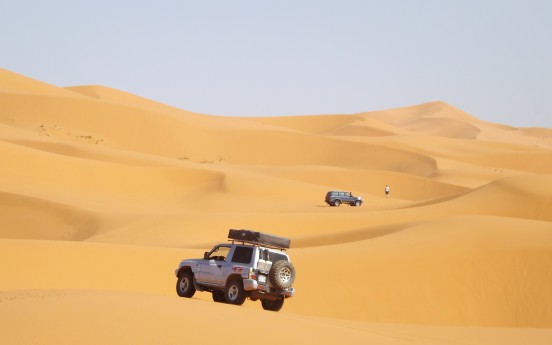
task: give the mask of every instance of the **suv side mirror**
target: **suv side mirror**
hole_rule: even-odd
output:
[[[204,252],[204,259],[207,260],[209,259],[209,252]]]

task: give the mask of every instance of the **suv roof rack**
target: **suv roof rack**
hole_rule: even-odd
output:
[[[246,243],[257,245],[261,245],[278,249],[284,250],[290,247],[290,239],[256,231],[243,229],[230,229],[228,235],[229,240],[233,241],[239,241],[245,244]]]

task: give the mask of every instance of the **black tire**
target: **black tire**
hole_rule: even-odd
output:
[[[177,280],[176,287],[177,294],[181,297],[191,298],[195,294],[196,290],[193,281],[193,273],[190,271],[185,271],[180,273]]]
[[[227,302],[226,301],[225,297],[225,293],[222,291],[217,290],[212,292],[212,297],[214,302],[223,303]]]
[[[238,305],[242,305],[246,299],[246,295],[245,291],[243,287],[243,281],[236,279],[229,281],[226,285],[225,292],[224,294],[226,303],[231,304]]]
[[[359,207],[360,205],[361,207],[361,201],[357,200],[356,202],[355,200],[355,206]]]
[[[264,310],[273,311],[278,312],[276,311],[280,311],[283,306],[284,302],[284,298],[280,298],[276,300],[261,300],[261,303]]]
[[[340,206],[341,202],[340,200],[335,200],[333,203],[333,205],[337,207]]]
[[[285,289],[291,287],[295,279],[296,272],[294,267],[291,262],[284,260],[279,260],[272,265],[269,275],[270,280],[274,286],[280,289]]]

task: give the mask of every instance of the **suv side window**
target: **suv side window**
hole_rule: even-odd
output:
[[[270,251],[269,252],[269,260],[274,263],[278,261],[283,260],[288,261],[288,259],[285,255]]]
[[[221,246],[216,246],[210,253],[208,259],[207,257],[208,260],[225,261],[231,248],[230,247],[229,245],[219,245]]]
[[[247,247],[237,246],[235,249],[231,262],[237,263],[248,264],[251,262],[253,251],[253,247]]]

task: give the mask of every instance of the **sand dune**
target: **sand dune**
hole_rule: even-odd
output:
[[[0,311],[3,339],[11,344],[107,343],[122,344],[200,342],[211,329],[234,335],[246,325],[247,335],[268,344],[286,342],[296,343],[459,344],[549,344],[552,338],[552,197],[552,129],[514,127],[486,122],[441,101],[396,109],[350,114],[274,117],[222,117],[192,113],[105,86],[56,87],[0,68],[0,215],[3,220],[0,232]],[[213,244],[224,241],[228,228],[251,228],[292,238],[290,253],[298,272],[296,296],[278,313],[263,312],[258,302],[247,301],[241,308],[211,302],[210,295],[198,293],[191,300],[176,298],[174,270],[181,258],[198,257]],[[329,207],[323,200],[326,191],[336,189],[351,191],[366,201],[361,207]],[[391,185],[391,198],[384,197],[384,185]]]
[[[11,344],[27,344],[36,342],[53,343],[74,343],[85,344],[110,343],[125,344],[180,343],[183,337],[189,341],[205,340],[205,335],[211,334],[217,316],[231,314],[223,323],[216,323],[217,333],[226,335],[225,342],[244,341],[244,336],[231,337],[246,324],[256,324],[247,331],[247,339],[260,339],[267,344],[282,344],[282,332],[289,343],[310,343],[314,339],[322,339],[326,344],[355,343],[399,344],[456,344],[460,343],[479,344],[499,343],[508,345],[529,342],[536,345],[547,344],[546,339],[551,336],[551,330],[541,330],[477,328],[429,327],[347,322],[342,323],[335,319],[307,318],[288,313],[270,314],[255,310],[192,300],[183,303],[175,297],[104,291],[40,290],[0,293],[0,297],[5,305],[6,314],[0,314],[1,323],[10,330],[3,338]],[[28,323],[34,324],[33,333],[21,326]],[[197,314],[206,316],[201,323],[197,322]],[[49,315],[48,319],[41,318],[45,314]],[[275,336],[274,327],[279,330]],[[94,323],[87,322],[93,317]],[[9,313],[14,316],[3,317]],[[73,315],[69,319],[65,315]]]
[[[294,250],[297,266],[308,268],[301,274],[308,277],[297,284],[305,294],[303,298],[311,303],[289,305],[290,309],[299,312],[328,317],[346,318],[350,315],[356,315],[358,319],[386,322],[428,324],[444,324],[513,327],[549,327],[552,320],[551,306],[547,296],[552,286],[550,266],[552,256],[549,249],[552,242],[549,223],[487,216],[463,216],[430,221],[383,227],[303,240],[299,242],[310,247]],[[316,304],[315,299],[318,284],[307,284],[315,280],[329,291],[341,291],[335,298],[326,298],[324,303]],[[328,258],[328,266],[312,264],[313,258]],[[332,271],[333,280],[322,278],[328,270]],[[332,261],[342,262],[338,270],[330,266]],[[351,287],[343,288],[343,281],[352,281]],[[357,290],[358,286],[363,286],[361,294]]]

